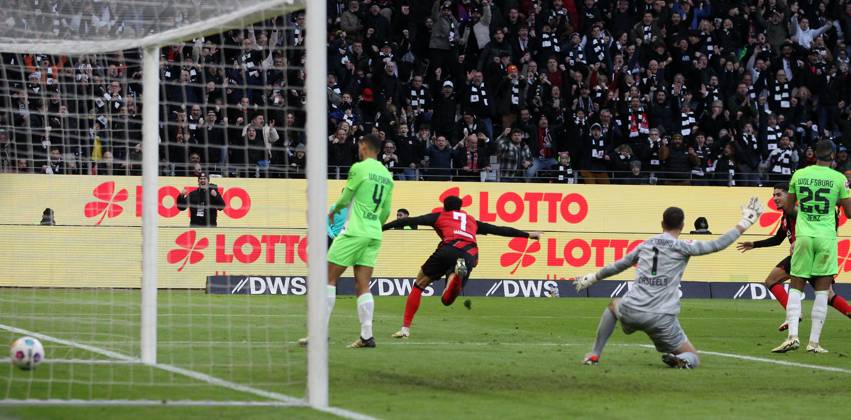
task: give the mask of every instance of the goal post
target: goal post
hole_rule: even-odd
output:
[[[31,286],[9,279],[0,285],[21,292],[0,297],[0,309],[19,310],[23,307],[16,299],[31,299],[26,313],[17,314],[0,324],[4,334],[30,334],[45,341],[49,359],[52,346],[63,346],[63,363],[87,363],[87,371],[51,367],[49,377],[23,376],[10,370],[6,395],[0,402],[16,400],[15,384],[37,381],[45,387],[23,390],[24,400],[34,403],[52,401],[130,401],[134,397],[112,390],[132,386],[134,381],[144,381],[145,386],[179,387],[184,381],[201,383],[190,386],[223,387],[275,405],[306,405],[329,410],[328,336],[326,315],[327,255],[327,101],[326,2],[309,0],[189,0],[182,5],[166,0],[120,0],[97,5],[107,12],[77,9],[85,6],[73,2],[51,9],[36,6],[17,15],[15,23],[0,29],[0,52],[25,56],[76,57],[79,68],[66,68],[71,76],[82,74],[86,83],[85,66],[92,63],[83,57],[139,51],[140,80],[141,100],[138,174],[131,180],[106,180],[96,187],[83,177],[91,175],[79,168],[75,174],[81,175],[75,195],[110,196],[95,204],[100,220],[91,224],[59,221],[69,233],[76,228],[82,236],[115,238],[102,244],[106,251],[132,249],[139,254],[109,267],[126,266],[125,273],[91,268],[89,280],[77,288],[45,279],[46,286]],[[288,332],[275,331],[271,326],[260,328],[242,324],[258,317],[253,309],[270,314],[280,310],[280,296],[262,296],[253,301],[227,296],[211,296],[198,300],[205,278],[196,277],[181,283],[162,276],[163,270],[179,271],[194,264],[196,249],[206,248],[208,253],[197,258],[219,258],[224,242],[233,249],[223,260],[243,252],[225,228],[216,233],[188,226],[188,216],[182,225],[162,219],[163,195],[177,190],[188,181],[174,181],[175,175],[163,180],[163,158],[171,143],[162,137],[171,123],[163,108],[177,104],[163,93],[163,49],[204,37],[223,37],[231,28],[254,34],[253,24],[277,19],[298,10],[306,13],[304,25],[294,31],[303,38],[304,64],[286,62],[284,72],[304,72],[303,86],[278,86],[282,90],[303,90],[304,135],[307,152],[303,184],[284,180],[282,185],[297,186],[277,194],[305,194],[306,212],[300,211],[301,225],[282,225],[268,216],[257,229],[268,229],[281,237],[296,238],[294,248],[304,243],[307,280],[306,311],[290,318],[306,324],[310,344],[305,355],[291,356],[282,347],[295,344]],[[52,83],[70,91],[74,102],[101,100],[73,83],[64,83],[56,73],[45,76],[39,63],[21,62],[19,58],[4,64],[0,78],[6,78],[6,68],[31,68],[15,82],[24,97],[30,82],[39,83],[36,79],[56,79]],[[239,363],[276,369],[276,357],[285,357],[284,363],[300,363],[305,356],[305,366],[294,370],[301,378],[292,379],[290,372],[275,372],[285,378],[283,387],[261,374],[248,373],[248,383],[240,383]],[[13,188],[15,199],[0,206],[0,214],[10,214],[27,200],[27,185],[43,183],[45,195],[56,185],[70,185],[59,178],[37,179],[14,175],[22,184]],[[96,109],[74,108],[74,117],[92,124],[73,128],[90,142],[90,149],[100,148],[104,140],[97,137],[97,128],[104,128]],[[267,89],[242,80],[237,83],[229,82],[226,68],[232,64],[223,62],[215,75],[226,80],[213,86],[226,92],[228,87],[247,91]],[[261,350],[234,365],[222,366],[224,357],[216,353],[223,349],[232,353],[251,347],[256,339]],[[165,267],[166,253],[190,233],[193,241],[184,251],[182,265]],[[224,131],[229,142],[245,136],[249,121],[239,121]],[[38,312],[62,304],[66,320],[47,320]],[[45,130],[49,150],[50,127],[26,127],[26,138],[34,138]],[[71,325],[83,319],[89,332],[75,339]],[[42,251],[21,249],[0,257],[0,261],[14,261],[14,255]],[[66,26],[92,26],[91,32],[66,32]],[[0,110],[10,115],[16,112],[11,101],[0,103]],[[305,387],[304,397],[291,397],[293,384]],[[121,328],[104,333],[98,331],[101,321]],[[234,268],[235,275],[278,274],[274,272],[255,273]],[[130,217],[134,210],[138,219],[123,223],[109,218]],[[274,195],[274,181],[269,179],[263,194]],[[79,157],[78,163],[94,169],[99,164]],[[89,387],[82,398],[76,392],[75,383]],[[234,284],[229,294],[234,295],[249,283]],[[75,220],[84,217],[69,211],[59,216]],[[63,276],[54,269],[44,269],[45,276]],[[178,353],[182,345],[195,354],[188,356]],[[275,27],[281,36],[290,36],[289,29]],[[109,391],[100,393],[96,385],[109,384]],[[29,162],[30,172],[38,172],[36,163]],[[264,251],[264,255],[275,254],[274,245]],[[124,278],[139,276],[138,285]],[[75,273],[86,273],[86,267],[75,267]],[[196,231],[207,236],[194,242]],[[220,112],[228,113],[230,104],[225,103]],[[49,22],[64,29],[51,31]],[[106,228],[117,229],[115,234],[107,235]],[[223,175],[223,180],[244,180]],[[238,198],[247,207],[247,197]],[[29,159],[35,159],[30,145]],[[177,236],[178,226],[185,234]],[[277,57],[270,52],[268,61]],[[26,208],[39,205],[28,202]],[[13,325],[23,319],[25,325]],[[98,369],[106,369],[100,378]],[[91,260],[81,259],[79,265]]]
[[[306,23],[309,32],[313,34],[320,32],[322,36],[311,35],[306,37],[306,69],[310,75],[310,70],[314,70],[313,75],[306,78],[307,102],[307,122],[306,126],[309,149],[307,166],[308,192],[308,275],[310,283],[308,290],[308,371],[307,398],[311,405],[318,407],[328,407],[328,344],[326,291],[327,281],[327,236],[326,232],[327,216],[326,200],[327,194],[327,144],[325,140],[327,107],[326,88],[324,74],[327,67],[327,58],[325,41],[327,4],[323,1],[313,1],[306,11]]]

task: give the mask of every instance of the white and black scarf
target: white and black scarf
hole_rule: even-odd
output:
[[[793,170],[793,164],[792,159],[793,151],[790,149],[778,149],[772,153],[770,158],[772,165],[770,169],[771,173],[778,175],[791,175]]]
[[[485,107],[489,107],[489,102],[487,92],[484,88],[484,83],[479,86],[472,84],[470,86],[470,93],[468,99],[471,104],[481,102]]]
[[[410,104],[413,111],[415,112],[425,107],[426,103],[426,97],[427,93],[425,87],[422,86],[418,89],[411,85],[410,90]]]
[[[765,129],[766,137],[766,147],[769,153],[778,148],[778,144],[781,134],[781,130],[779,125],[765,127],[767,128]]]
[[[643,39],[645,42],[649,42],[652,40],[652,36],[653,32],[652,29],[652,25],[643,25]]]
[[[781,109],[789,109],[791,106],[790,100],[791,92],[791,88],[788,82],[780,83],[778,80],[774,85],[772,96],[773,101],[778,104]]]
[[[557,38],[554,34],[547,32],[543,32],[541,35],[541,48],[547,50],[551,50],[556,53],[560,53],[560,46],[558,42]]]
[[[595,62],[604,62],[606,58],[606,49],[605,42],[604,38],[600,37],[601,38],[593,38],[591,41],[591,49],[593,52],[593,57],[595,58]]]
[[[511,92],[510,99],[512,108],[519,107],[520,103],[520,97],[519,80],[513,79],[511,81]]]
[[[598,159],[603,160],[606,153],[606,143],[605,136],[601,135],[599,139],[595,139],[592,135],[590,138],[591,144],[591,157],[594,159]]]
[[[681,123],[680,134],[685,137],[691,136],[693,126],[697,123],[693,112],[689,111],[687,112],[681,112],[681,117],[680,115]]]

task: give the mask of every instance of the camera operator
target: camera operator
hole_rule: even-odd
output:
[[[190,212],[190,226],[195,227],[213,227],[217,226],[217,211],[225,209],[225,203],[215,184],[209,184],[209,180],[206,173],[201,173],[198,177],[198,189],[188,193],[185,188],[177,198],[177,206],[180,211],[185,210],[188,208]]]

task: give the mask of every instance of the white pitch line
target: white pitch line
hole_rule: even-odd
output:
[[[141,361],[137,360],[122,360],[100,359],[66,359],[46,358],[40,363],[47,364],[79,364],[102,365],[124,365],[141,364]],[[10,362],[11,362],[11,358],[3,358]]]
[[[716,356],[736,359],[748,361],[767,363],[772,364],[791,367],[805,368],[824,371],[851,374],[851,369],[841,368],[837,367],[816,365],[780,360],[751,356],[727,353],[708,351],[699,351],[700,354],[704,354]]]
[[[178,374],[210,384],[274,400],[280,403],[295,405],[308,406],[304,400],[278,393],[264,390],[236,383],[202,373],[166,364],[156,364],[148,366]],[[112,351],[64,339],[58,338],[11,326],[0,324],[0,329],[18,334],[31,336],[47,342],[51,342],[81,349],[122,361],[131,362],[139,362],[139,359]],[[313,406],[316,410],[346,418],[358,420],[365,420],[374,418],[356,412],[334,407],[318,408]]]
[[[803,363],[786,361],[754,356],[743,355],[732,353],[728,353],[709,351],[698,350],[698,353],[708,355],[735,359],[747,361],[758,362],[782,366],[804,368],[840,373],[851,374],[851,369],[841,368],[837,367],[808,364]],[[655,347],[651,345],[640,344],[631,346],[646,348],[655,350]],[[624,344],[628,346],[630,344]]]
[[[296,403],[291,403],[272,401],[226,401],[204,400],[123,400],[119,399],[111,400],[87,400],[73,399],[69,400],[53,399],[0,399],[0,406],[19,406],[30,405],[53,406],[182,406],[193,407],[193,406],[216,407],[309,407],[306,403],[302,402]]]
[[[114,359],[125,361],[137,361],[138,359],[109,350],[71,341],[42,334],[35,332],[14,327],[3,324],[0,324],[0,329],[18,334],[30,336],[42,340],[77,348]]]

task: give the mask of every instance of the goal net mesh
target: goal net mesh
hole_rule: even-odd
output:
[[[307,356],[295,341],[305,334],[305,300],[294,296],[306,294],[306,209],[304,107],[304,2],[247,0],[129,1],[70,1],[26,0],[0,11],[0,183],[3,194],[0,215],[0,332],[7,342],[26,334],[41,339],[46,349],[46,361],[32,372],[1,364],[2,397],[6,400],[186,400],[292,402],[304,395]],[[157,365],[140,363],[142,232],[143,47],[159,46],[158,279]]]

